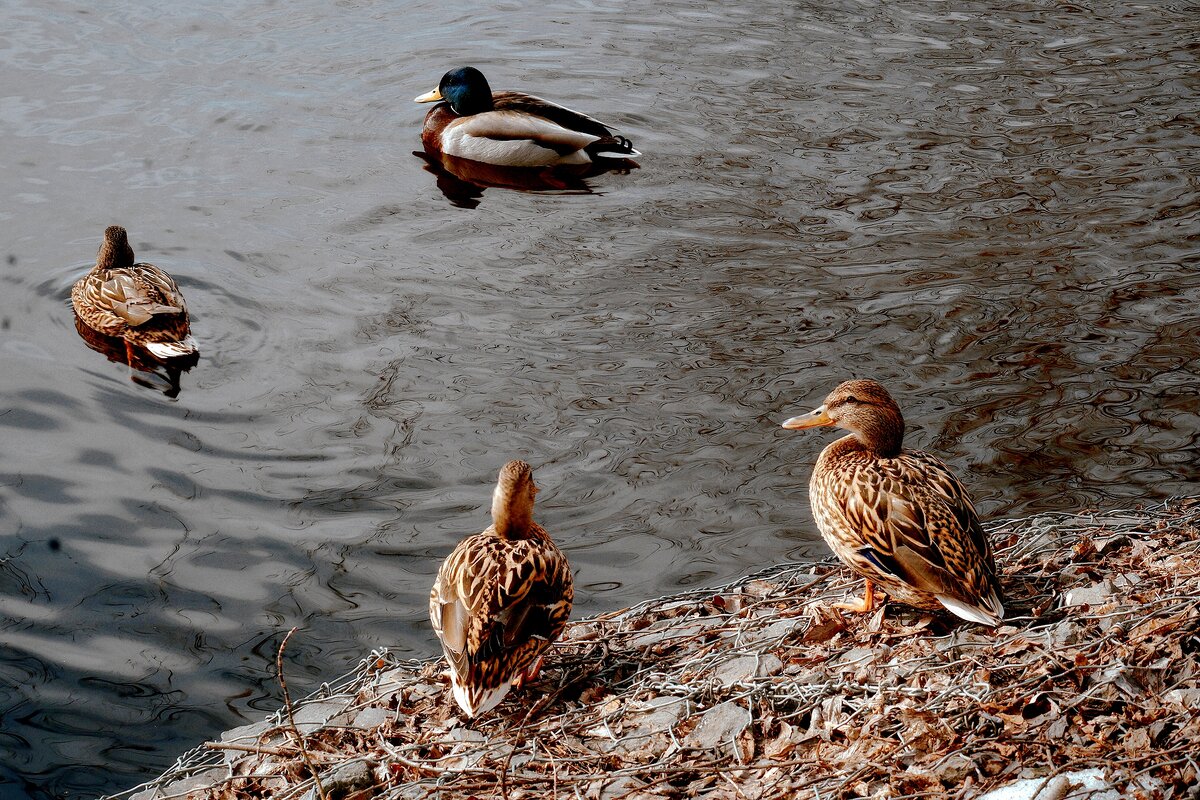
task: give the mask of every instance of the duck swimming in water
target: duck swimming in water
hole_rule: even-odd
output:
[[[873,605],[875,584],[896,601],[922,609],[946,609],[963,619],[990,626],[1000,625],[1004,615],[1001,591],[990,546],[965,487],[942,460],[926,452],[901,449],[905,425],[899,407],[881,384],[872,380],[850,380],[836,387],[813,412],[786,420],[781,426],[791,430],[833,425],[851,432],[825,448],[813,469],[809,492],[813,515],[826,542],[844,563],[867,580],[862,602],[839,605],[852,611],[869,611]]]
[[[544,529],[531,519],[537,490],[529,463],[512,460],[501,469],[493,495],[491,527],[460,542],[441,566],[430,595],[430,619],[450,666],[453,696],[468,717],[476,717],[497,706],[513,686],[534,677],[540,664],[542,651],[562,632],[571,611],[573,598],[573,579],[567,560]]]
[[[423,146],[429,155],[442,155],[506,167],[546,167],[591,164],[599,160],[626,160],[641,155],[626,138],[614,134],[607,126],[591,117],[531,95],[514,91],[493,92],[483,74],[473,67],[463,67],[446,73],[435,90],[415,98],[418,103],[442,101],[426,115],[422,133]]]
[[[159,359],[173,359],[194,356],[198,353],[197,343],[190,333],[190,318],[181,292],[173,278],[158,267],[148,263],[134,263],[134,253],[129,244],[126,229],[114,225],[106,228],[94,268],[73,285],[71,294],[73,307],[79,319],[91,329],[107,336],[123,338],[128,346],[137,345]]]

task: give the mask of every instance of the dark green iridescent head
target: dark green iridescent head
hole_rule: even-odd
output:
[[[438,89],[442,99],[449,103],[454,112],[460,116],[465,116],[493,110],[492,91],[485,76],[478,70],[469,66],[449,71],[442,77]]]

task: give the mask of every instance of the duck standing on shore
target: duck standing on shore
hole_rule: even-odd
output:
[[[867,581],[862,601],[838,606],[860,612],[872,609],[876,584],[896,601],[923,609],[946,609],[966,620],[990,626],[999,625],[1005,614],[992,552],[966,489],[945,463],[927,452],[902,450],[904,423],[899,407],[881,384],[872,380],[853,380],[842,383],[813,412],[786,420],[781,426],[791,430],[833,425],[852,432],[826,447],[815,464],[810,482],[810,504],[819,529],[834,553]]]
[[[427,153],[506,167],[550,167],[564,165],[588,165],[602,159],[630,159],[640,154],[626,138],[614,134],[607,126],[591,117],[531,95],[514,91],[492,91],[485,76],[472,66],[448,71],[442,78],[437,89],[415,98],[418,103],[442,101],[426,114],[422,134],[422,143]]]
[[[430,595],[430,619],[449,663],[453,696],[468,717],[477,717],[498,705],[512,687],[532,678],[540,667],[542,651],[561,633],[569,617],[573,599],[573,579],[566,557],[553,542],[547,532],[532,519],[536,487],[530,465],[522,461],[511,461],[502,468],[493,494],[491,527],[460,542],[441,567]]]
[[[126,229],[115,224],[106,228],[94,268],[73,285],[71,294],[72,304],[79,319],[91,329],[107,336],[124,338],[127,348],[137,345],[159,359],[175,359],[195,356],[198,352],[197,344],[190,332],[190,321],[184,298],[173,278],[154,264],[134,262],[134,252],[129,244]]]

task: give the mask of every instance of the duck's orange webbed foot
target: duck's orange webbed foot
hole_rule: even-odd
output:
[[[513,682],[513,687],[519,689],[536,678],[540,671],[544,659],[539,655],[530,665],[517,676]]]
[[[856,601],[850,602],[840,602],[831,604],[835,608],[850,611],[856,613],[867,613],[873,610],[875,603],[875,598],[874,585],[871,580],[866,580],[864,593],[863,597]]]

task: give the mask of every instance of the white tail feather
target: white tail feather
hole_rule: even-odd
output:
[[[967,604],[946,595],[934,595],[945,608],[963,619],[980,624],[996,627],[1003,621],[1004,609],[998,598],[993,595],[985,600],[987,608]]]
[[[641,152],[631,148],[628,152],[602,150],[593,152],[593,158],[627,159],[642,155]]]
[[[153,355],[159,358],[175,358],[192,355],[198,353],[198,346],[194,337],[190,334],[182,340],[171,342],[148,342],[144,343],[145,348]]]
[[[501,702],[511,689],[511,682],[505,682],[495,689],[488,692],[479,697],[477,705],[473,708],[465,688],[452,675],[453,695],[457,703],[469,717],[474,718],[493,709]]]

